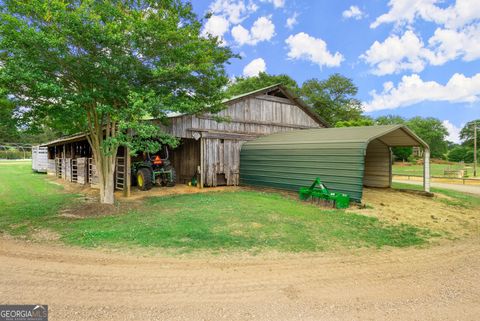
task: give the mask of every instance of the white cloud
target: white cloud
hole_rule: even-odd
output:
[[[372,73],[378,75],[383,75],[395,73],[406,70],[420,72],[425,68],[426,60],[432,58],[432,53],[424,47],[423,41],[412,31],[408,30],[400,37],[396,35],[392,35],[382,42],[375,41],[369,49],[364,54],[360,56],[362,59],[373,67]]]
[[[465,61],[472,61],[480,58],[480,24],[473,25],[464,27],[464,28],[457,30],[437,28],[433,36],[430,38],[428,42],[434,53],[434,57],[431,59],[431,63],[435,65],[441,65],[449,61],[461,57]]]
[[[220,37],[222,40],[222,42],[226,44],[226,43],[223,39],[224,35],[229,29],[230,24],[229,22],[225,17],[216,15],[212,15],[206,22],[202,31],[202,35],[205,36],[209,34],[216,37]]]
[[[214,14],[223,16],[231,23],[236,24],[241,23],[249,15],[257,10],[258,6],[251,1],[246,4],[244,0],[216,0],[210,5],[210,9]]]
[[[261,2],[267,2],[273,4],[275,8],[280,8],[284,7],[285,3],[285,0],[261,0]]]
[[[255,45],[259,42],[266,41],[270,40],[275,34],[275,26],[269,18],[264,16],[257,19],[254,23],[250,30],[248,30],[241,25],[238,25],[232,28],[231,32],[234,39],[239,45],[249,44],[250,45]]]
[[[357,20],[358,20],[362,19],[365,15],[365,13],[361,11],[361,9],[357,6],[351,5],[348,10],[343,11],[342,16],[345,18],[353,18]]]
[[[395,109],[400,107],[407,106],[426,101],[449,102],[451,103],[462,102],[472,103],[480,100],[480,72],[470,78],[456,72],[445,85],[440,84],[434,81],[423,81],[419,75],[415,74],[408,76],[403,76],[400,83],[396,87],[391,84],[384,84],[383,91],[379,94],[375,91],[371,91],[372,100],[364,104],[365,110],[368,112],[387,109]]]
[[[285,26],[290,29],[291,29],[298,23],[297,18],[298,18],[298,14],[299,13],[295,12],[294,13],[291,17],[287,18]]]
[[[285,41],[289,48],[288,57],[291,59],[301,59],[310,61],[320,66],[334,67],[339,66],[344,59],[341,53],[337,52],[333,55],[328,51],[326,42],[322,39],[313,37],[303,32],[301,32],[294,35],[290,35]]]
[[[243,71],[243,75],[247,77],[257,76],[260,72],[265,72],[266,70],[266,64],[263,58],[256,58],[244,67]]]
[[[446,139],[449,141],[453,142],[458,144],[461,143],[460,136],[461,127],[457,127],[448,120],[444,120],[442,123],[448,131],[448,135]]]
[[[461,58],[465,61],[472,61],[480,58],[480,25],[471,25],[458,30],[438,28],[429,40],[427,45],[411,30],[407,30],[401,37],[394,35],[389,36],[384,42],[375,41],[367,51],[359,57],[373,67],[372,73],[378,75],[384,75],[396,73],[406,70],[416,72],[422,71],[427,64],[436,65],[442,65],[449,61]]]
[[[380,16],[369,26],[375,28],[384,23],[394,23],[398,25],[412,24],[416,18],[420,18],[424,20],[433,22],[444,25],[448,28],[456,28],[461,27],[475,20],[480,18],[480,6],[477,0],[457,0],[455,4],[444,8],[436,6],[444,1],[440,0],[390,0],[389,5],[390,9],[387,13]]]

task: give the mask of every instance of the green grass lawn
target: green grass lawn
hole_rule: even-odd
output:
[[[395,175],[404,175],[419,176],[423,176],[423,165],[411,165],[403,166],[397,163],[392,166],[392,173]],[[444,177],[444,171],[447,167],[453,170],[458,170],[465,169],[465,165],[459,164],[454,164],[450,165],[446,164],[439,164],[431,163],[430,166],[431,176],[437,176]],[[471,166],[467,169],[468,175],[472,176],[473,172]]]
[[[430,235],[428,231],[405,225],[388,225],[375,218],[334,210],[327,210],[273,193],[252,191],[220,192],[149,198],[122,214],[75,219],[59,216],[57,210],[83,202],[82,198],[65,192],[61,187],[49,182],[46,176],[32,173],[29,164],[0,165],[0,231],[13,235],[24,235],[28,237],[40,229],[47,229],[60,235],[60,240],[68,244],[92,247],[100,246],[119,247],[128,246],[153,247],[181,251],[203,250],[212,251],[276,250],[283,251],[321,251],[344,247],[374,247],[391,246],[400,247],[423,244],[427,241]]]

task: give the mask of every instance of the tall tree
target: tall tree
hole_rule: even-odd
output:
[[[446,138],[448,135],[448,131],[440,120],[432,117],[423,118],[421,117],[415,117],[408,120],[407,126],[429,145],[432,158],[443,158],[447,151],[447,145]]]
[[[291,90],[295,93],[299,92],[298,91],[298,85],[296,81],[289,76],[284,74],[274,75],[270,75],[264,72],[260,72],[257,76],[249,77],[236,77],[234,81],[229,85],[227,89],[227,93],[231,96],[239,95],[253,91],[270,86],[276,84],[281,84],[285,86]]]
[[[463,142],[463,145],[473,147],[474,143],[474,126],[475,122],[476,122],[477,128],[477,145],[480,149],[480,119],[476,119],[478,120],[474,121],[467,122],[460,132],[460,138]]]
[[[329,123],[333,125],[340,121],[348,121],[360,119],[362,115],[362,108],[361,103],[356,97],[358,90],[352,80],[339,74],[333,74],[325,80],[312,79],[304,82],[300,90],[301,97],[324,119]]]
[[[164,133],[159,132],[159,128],[142,121],[147,117],[155,117],[165,120],[166,113],[173,111],[185,113],[215,112],[224,107],[222,101],[225,97],[224,86],[229,82],[223,66],[233,55],[229,48],[220,46],[219,39],[214,37],[200,37],[201,23],[192,11],[191,5],[180,0],[126,0],[104,1],[89,0],[81,1],[47,0],[24,1],[4,0],[0,5],[0,87],[4,87],[17,106],[24,106],[32,118],[48,120],[51,125],[60,127],[64,123],[72,130],[84,131],[91,146],[99,175],[100,199],[102,203],[114,203],[113,180],[115,157],[118,147],[123,144],[136,150],[139,142],[148,149],[158,149],[160,144],[175,144],[175,139]],[[134,138],[127,134],[127,128],[135,133]]]

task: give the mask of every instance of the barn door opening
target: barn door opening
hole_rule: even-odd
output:
[[[184,184],[190,182],[195,175],[197,175],[197,171],[200,164],[200,140],[190,139],[181,139],[180,145],[176,148],[170,152],[170,159],[176,171],[177,179],[177,184]]]

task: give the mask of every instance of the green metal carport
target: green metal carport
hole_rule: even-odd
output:
[[[385,125],[376,126],[310,129],[278,133],[258,138],[243,144],[240,156],[240,184],[247,185],[278,188],[297,191],[301,186],[309,186],[316,177],[320,178],[330,190],[349,194],[353,200],[360,201],[362,196],[363,187],[390,187],[392,179],[391,165],[392,161],[391,147],[419,146],[423,148],[424,164],[424,190],[429,191],[430,166],[429,161],[430,154],[428,145],[404,125]]]

